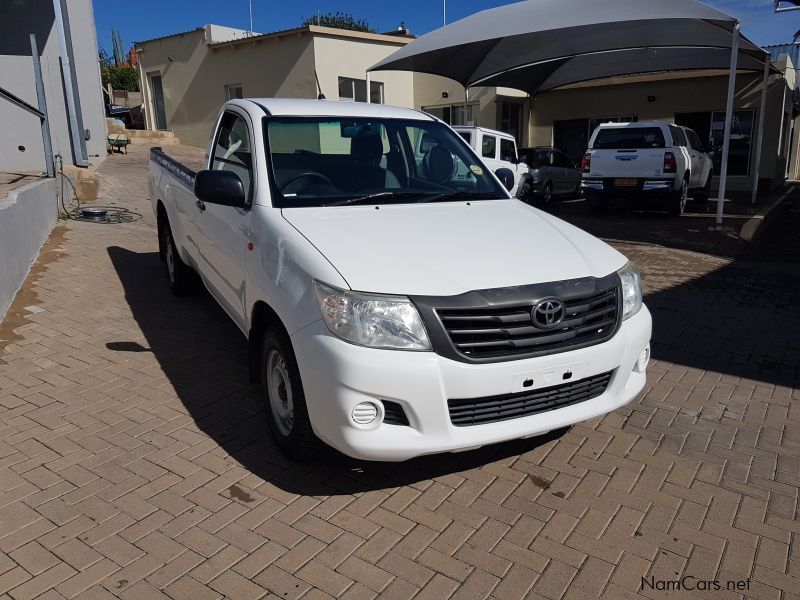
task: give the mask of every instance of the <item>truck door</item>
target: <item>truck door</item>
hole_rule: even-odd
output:
[[[245,305],[245,263],[250,227],[250,210],[206,203],[201,203],[197,224],[200,252],[203,263],[200,270],[211,292],[240,326],[246,330]],[[254,178],[251,126],[249,117],[244,113],[231,110],[224,113],[217,130],[209,161],[209,169],[233,171],[240,177],[247,195],[248,205],[252,202],[256,183]]]

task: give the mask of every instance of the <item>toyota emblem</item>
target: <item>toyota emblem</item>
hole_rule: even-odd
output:
[[[531,318],[534,325],[541,329],[550,329],[558,325],[565,318],[565,306],[560,300],[553,298],[543,300],[533,307],[531,314]]]

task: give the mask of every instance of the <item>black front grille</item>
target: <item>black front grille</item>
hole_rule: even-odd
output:
[[[384,408],[384,423],[389,424],[396,425],[409,426],[409,421],[403,407],[397,402],[382,400]]]
[[[437,313],[453,345],[458,352],[471,358],[486,358],[563,350],[578,345],[586,345],[603,341],[612,335],[616,327],[618,314],[618,299],[617,286],[598,293],[571,299],[563,298],[565,314],[563,321],[553,329],[540,329],[533,324],[531,314],[534,304],[530,302],[514,306],[437,309]]]
[[[448,399],[448,407],[451,421],[454,426],[471,426],[524,417],[572,405],[598,397],[604,393],[611,379],[613,371],[576,381],[551,387],[518,393],[481,398],[457,399]]]

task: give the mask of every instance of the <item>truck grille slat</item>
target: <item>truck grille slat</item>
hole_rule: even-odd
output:
[[[601,396],[606,391],[614,371],[604,373],[573,382],[524,392],[481,398],[457,399],[448,399],[448,406],[451,423],[456,426],[467,426],[484,424],[528,416],[576,404]]]

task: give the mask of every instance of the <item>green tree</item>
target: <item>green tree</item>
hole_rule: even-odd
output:
[[[139,83],[137,71],[134,67],[128,66],[114,67],[110,67],[101,69],[101,80],[104,88],[110,83],[113,90],[139,91]]]
[[[338,12],[318,15],[307,18],[302,22],[302,26],[316,25],[321,26],[342,29],[372,33],[376,31],[371,28],[365,19],[356,19],[350,14]]]

